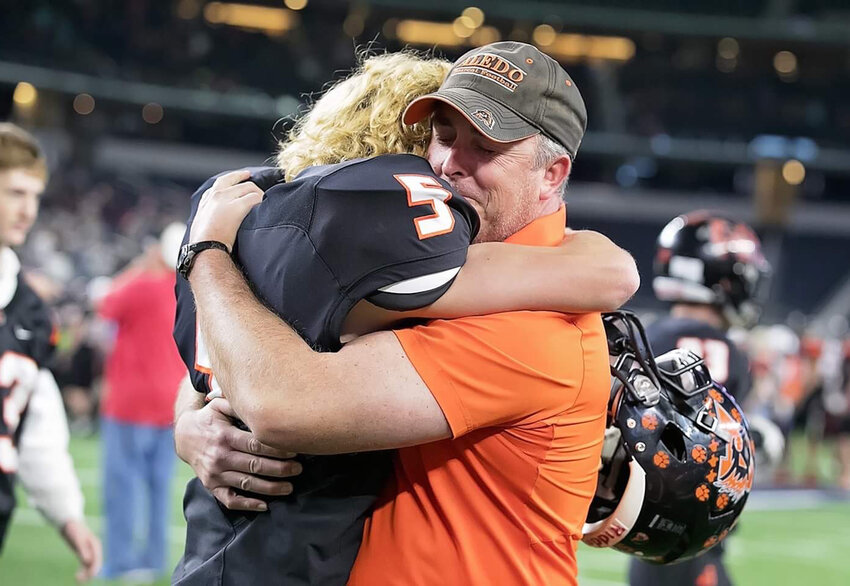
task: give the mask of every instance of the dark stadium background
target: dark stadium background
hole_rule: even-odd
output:
[[[756,226],[774,269],[762,327],[750,340],[750,351],[781,384],[778,363],[801,348],[833,341],[847,345],[847,318],[850,313],[850,3],[846,0],[700,0],[492,1],[478,4],[448,1],[241,0],[241,4],[192,0],[63,1],[32,0],[5,5],[0,20],[0,120],[13,120],[38,136],[48,150],[52,175],[39,221],[22,253],[24,265],[42,276],[64,331],[62,351],[70,379],[77,342],[91,334],[87,298],[93,280],[119,271],[168,220],[185,218],[189,195],[208,175],[266,160],[302,105],[354,65],[359,50],[394,51],[410,45],[454,59],[472,46],[500,39],[531,41],[561,61],[579,85],[589,110],[589,124],[568,191],[570,225],[601,230],[634,254],[644,283],[630,306],[650,317],[664,308],[653,299],[650,283],[655,236],[673,215],[699,208],[722,210]],[[802,429],[793,441],[796,453],[788,483],[816,490],[769,491],[732,546],[733,571],[747,584],[784,584],[795,567],[816,584],[850,584],[850,564],[831,555],[850,546],[850,512],[841,492],[831,488],[837,473],[832,440],[820,441],[816,471],[806,469]],[[62,548],[44,558],[24,553],[54,537],[25,509],[0,564],[0,575],[19,576],[9,584],[46,583],[28,569],[41,558],[62,568],[73,565]],[[83,475],[93,519],[99,512],[95,422],[76,421],[75,453],[90,467]],[[622,556],[599,558],[587,553],[586,584],[620,584]],[[96,399],[97,353],[86,361]],[[771,551],[787,562],[768,579]]]

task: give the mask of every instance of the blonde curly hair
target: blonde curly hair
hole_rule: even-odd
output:
[[[452,66],[448,61],[410,51],[361,57],[359,66],[346,78],[337,82],[326,91],[296,123],[284,141],[280,141],[276,164],[284,170],[288,181],[309,166],[339,163],[348,160],[385,154],[404,153],[424,155],[430,136],[429,120],[409,126],[402,124],[401,117],[404,109],[415,98],[437,90]]]

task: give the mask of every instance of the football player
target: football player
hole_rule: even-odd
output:
[[[691,351],[704,360],[713,380],[723,386],[742,405],[746,399],[751,383],[747,356],[728,338],[727,332],[731,326],[750,328],[758,321],[763,290],[770,267],[762,253],[759,238],[748,225],[714,213],[699,211],[675,218],[665,226],[658,238],[654,270],[653,290],[658,299],[672,303],[670,314],[647,326],[647,337],[656,356],[677,348]],[[631,586],[667,584],[703,586],[720,586],[732,584],[722,561],[723,545],[718,545],[699,557],[677,564],[666,566],[652,565],[633,558],[628,571]]]
[[[258,296],[319,350],[338,350],[343,337],[371,331],[404,317],[453,316],[535,307],[528,301],[518,306],[516,297],[530,296],[538,282],[557,280],[562,297],[545,303],[576,311],[615,308],[633,293],[632,263],[609,243],[596,242],[593,235],[572,234],[558,252],[490,244],[468,248],[479,227],[475,210],[434,174],[427,160],[404,153],[425,151],[428,125],[401,126],[401,113],[412,98],[438,89],[450,63],[397,53],[368,59],[357,73],[336,86],[313,106],[283,150],[278,165],[287,170],[287,183],[274,168],[232,173],[206,183],[193,197],[193,218],[202,194],[210,188],[223,188],[242,195],[240,205],[265,197],[243,223],[232,251]],[[298,458],[304,472],[295,480],[293,495],[269,500],[267,513],[244,512],[222,508],[196,478],[189,485],[184,505],[188,524],[186,552],[173,578],[179,584],[246,583],[273,576],[285,584],[345,584],[361,539],[363,523],[391,471],[391,452]],[[194,388],[207,394],[219,392],[197,326],[188,281],[178,281],[178,314],[174,333],[191,373]],[[243,449],[245,462],[253,458],[252,474],[231,473],[240,483],[222,477],[217,492],[234,507],[263,511],[267,506],[256,494],[279,494],[266,476],[284,476],[292,471],[259,456],[272,454],[258,449]],[[501,267],[525,265],[528,279],[505,284],[496,279]],[[188,275],[196,250],[185,246],[179,270]],[[182,451],[181,424],[187,416],[177,413],[178,454]],[[256,475],[257,467],[268,466],[267,473]]]
[[[20,262],[11,247],[23,244],[37,216],[41,196],[47,182],[47,167],[41,149],[32,136],[13,124],[3,122],[0,126],[0,548],[7,531],[15,504],[14,483],[19,477],[27,495],[48,521],[58,529],[81,563],[78,580],[87,580],[98,572],[101,564],[101,543],[84,522],[83,499],[68,450],[68,429],[59,389],[47,366],[53,350],[53,328],[47,307],[22,277]]]

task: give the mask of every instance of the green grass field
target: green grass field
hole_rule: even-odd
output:
[[[809,492],[801,492],[799,497],[762,498],[758,492],[745,514],[739,530],[728,542],[729,566],[738,586],[776,586],[804,584],[811,586],[850,586],[850,501],[830,501],[818,498]],[[0,583],[4,586],[46,586],[72,584],[76,562],[55,530],[47,525],[19,493],[19,505],[0,562]],[[99,446],[96,438],[73,438],[72,451],[86,496],[86,513],[93,528],[100,529],[100,499]],[[627,557],[612,550],[596,550],[582,546],[579,551],[580,583],[584,586],[612,586],[625,584]],[[181,552],[185,531],[180,506],[183,488],[190,475],[189,468],[181,464],[173,487],[174,505],[171,538],[172,563],[176,563]],[[94,585],[122,584],[95,580]],[[824,470],[829,468],[828,456],[824,455]],[[156,584],[168,584],[165,579]]]

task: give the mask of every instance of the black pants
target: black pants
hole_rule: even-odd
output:
[[[723,563],[723,554],[722,545],[718,545],[699,557],[676,564],[661,566],[646,563],[632,557],[629,569],[629,586],[733,586]]]
[[[391,472],[391,452],[311,458],[304,462],[304,472],[294,480],[294,494],[270,501],[268,511],[260,513],[231,511],[223,507],[203,486],[196,477],[189,482],[184,498],[184,513],[187,523],[185,552],[172,577],[172,584],[183,586],[242,586],[250,584],[293,586],[343,586],[347,580],[362,540],[363,525]]]

